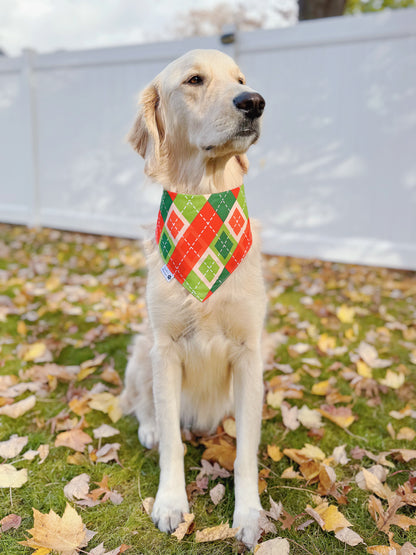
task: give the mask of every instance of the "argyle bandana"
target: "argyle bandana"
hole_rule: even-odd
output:
[[[252,236],[244,189],[244,185],[228,191],[204,195],[181,194],[163,190],[156,228],[156,238],[162,258],[165,263],[162,272],[168,281],[174,276],[186,289],[200,301],[204,301],[215,292],[244,259],[252,244]]]

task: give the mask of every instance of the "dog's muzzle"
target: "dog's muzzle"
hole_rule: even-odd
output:
[[[240,94],[233,99],[233,102],[236,108],[242,112],[248,119],[253,120],[259,118],[262,114],[264,110],[265,106],[265,100],[259,93],[246,91]]]

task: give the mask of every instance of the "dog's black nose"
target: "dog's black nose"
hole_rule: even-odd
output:
[[[240,94],[233,99],[233,102],[237,109],[241,110],[249,119],[254,119],[259,118],[262,114],[264,110],[265,106],[265,100],[259,93],[246,91]]]

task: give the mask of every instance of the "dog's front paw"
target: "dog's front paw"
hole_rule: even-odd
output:
[[[158,493],[153,508],[151,516],[152,519],[155,524],[162,532],[171,533],[176,530],[176,529],[183,520],[183,514],[189,512],[189,505],[185,492],[177,494],[160,494]]]
[[[236,538],[241,541],[251,550],[253,550],[259,539],[261,532],[259,524],[260,514],[261,508],[248,508],[241,511],[234,511],[233,528],[239,528]]]
[[[157,447],[159,440],[159,436],[157,428],[156,423],[146,423],[139,425],[138,436],[139,440],[142,445],[148,449],[151,449]]]

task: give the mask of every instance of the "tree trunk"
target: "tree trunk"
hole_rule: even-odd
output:
[[[346,3],[346,0],[299,0],[299,20],[306,20],[343,15]]]

